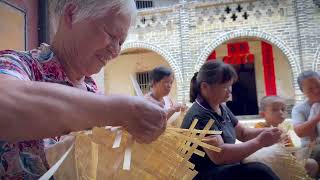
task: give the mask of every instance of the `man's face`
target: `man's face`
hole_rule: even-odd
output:
[[[320,102],[320,79],[317,77],[309,77],[311,78],[304,79],[302,82],[302,89],[304,94],[305,94],[309,101],[314,102]]]

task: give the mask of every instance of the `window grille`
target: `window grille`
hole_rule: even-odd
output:
[[[153,1],[149,0],[136,0],[135,3],[136,1],[136,5],[137,9],[139,9],[152,8],[153,6]]]
[[[145,94],[149,92],[151,87],[150,86],[150,72],[148,71],[146,72],[140,72],[136,73],[136,78],[141,90],[143,94]]]

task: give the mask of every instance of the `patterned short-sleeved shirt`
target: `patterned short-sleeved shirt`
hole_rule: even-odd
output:
[[[14,51],[10,50],[0,51],[0,74],[6,74],[17,78],[21,80],[32,81],[37,81],[55,83],[71,86],[73,86],[71,82],[68,79],[61,65],[50,49],[50,46],[46,44],[41,44],[40,48],[29,51]],[[12,143],[0,140],[0,179],[9,180],[13,179],[17,180],[24,179],[24,180],[37,179],[46,172],[49,167],[46,161],[44,150],[43,140],[39,140],[27,141]],[[95,83],[91,77],[85,77],[85,83],[88,91],[93,92],[97,92],[97,88]]]

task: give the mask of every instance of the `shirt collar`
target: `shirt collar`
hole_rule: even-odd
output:
[[[202,107],[207,110],[211,110],[212,112],[212,110],[210,106],[208,102],[207,104],[207,101],[200,95],[198,95],[195,101],[196,101],[196,103],[200,105]]]
[[[54,52],[51,50],[50,45],[49,45],[45,43],[41,43],[40,47],[37,48],[30,51],[32,57],[37,60],[40,64],[42,69],[42,72],[44,76],[44,80],[47,82],[52,82],[61,84],[65,84],[70,86],[74,86],[73,84],[68,78],[61,64],[55,56]],[[85,76],[84,81],[86,85],[88,90],[93,92],[97,90],[96,84],[95,84],[93,79],[90,77]]]
[[[219,105],[222,114],[220,115],[214,111],[212,109],[208,102],[200,95],[198,95],[195,101],[198,105],[204,109],[209,111],[221,117],[223,117],[224,121],[226,118],[226,113],[224,107],[221,105]]]

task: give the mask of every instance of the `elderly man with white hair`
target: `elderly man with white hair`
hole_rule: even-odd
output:
[[[95,126],[122,126],[140,142],[149,143],[154,140],[164,131],[166,124],[165,112],[158,106],[142,98],[123,96],[106,96],[94,93],[98,91],[91,75],[96,73],[111,60],[118,56],[122,45],[126,38],[130,24],[134,21],[136,14],[136,8],[133,0],[52,0],[50,8],[54,13],[56,24],[56,32],[50,45],[43,44],[37,49],[26,51],[18,51],[10,50],[0,51],[0,175],[0,179],[37,179],[49,169],[45,158],[43,140],[45,138],[59,136],[75,131],[89,129]]]

